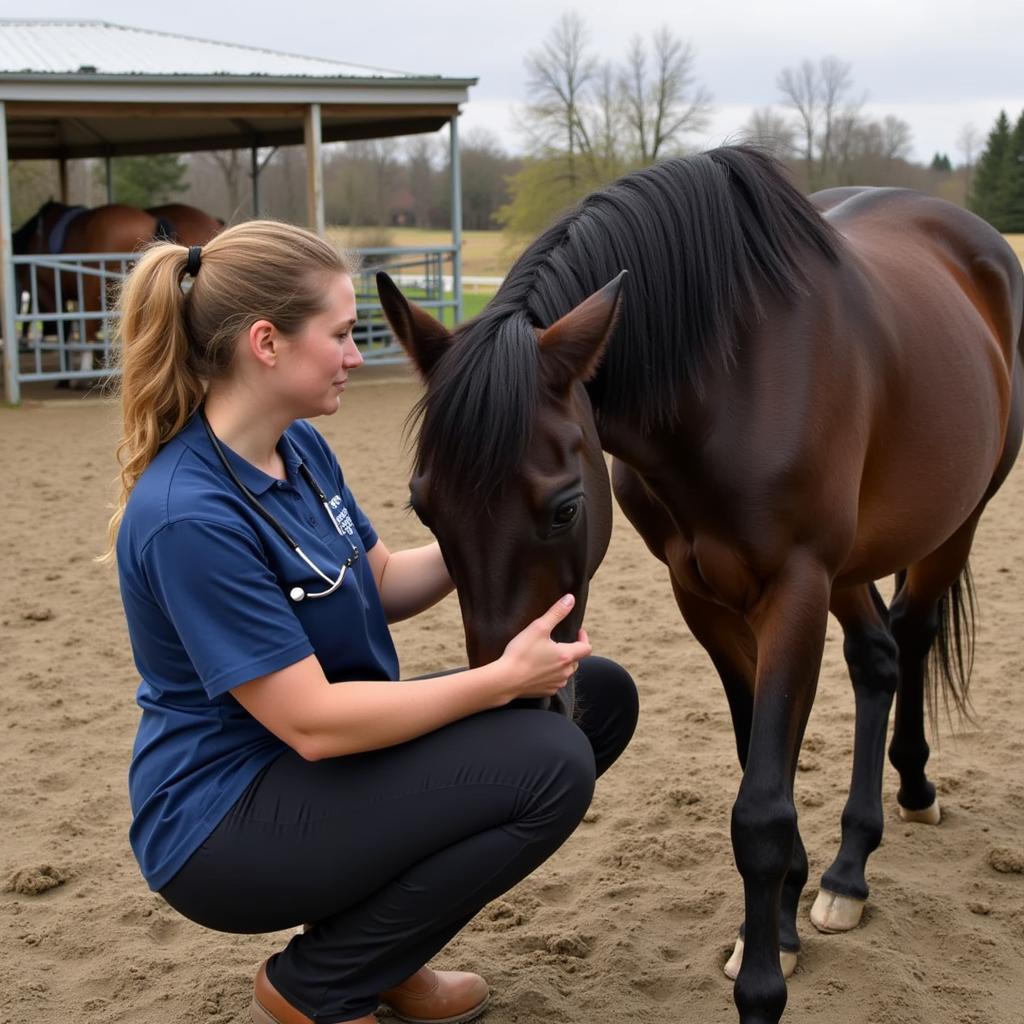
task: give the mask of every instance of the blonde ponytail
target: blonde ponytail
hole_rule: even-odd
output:
[[[108,548],[102,560],[110,560],[129,494],[142,473],[165,442],[176,434],[200,405],[205,389],[189,358],[189,340],[183,307],[185,297],[181,289],[188,249],[169,243],[160,243],[150,247],[123,284],[119,299],[120,316],[117,332],[116,364],[121,369],[120,390],[123,433],[116,450],[120,471],[120,494],[108,527]]]
[[[182,429],[203,401],[207,381],[229,371],[239,336],[260,318],[270,321],[286,336],[298,333],[305,321],[325,309],[325,279],[332,274],[352,272],[354,263],[313,233],[291,225],[270,221],[250,221],[225,230],[203,248],[200,267],[186,292],[183,288],[189,249],[172,243],[155,243],[146,250],[122,286],[119,299],[117,363],[122,372],[119,387],[124,431],[116,449],[120,467],[120,494],[108,527],[108,548],[100,561],[112,561],[116,539],[131,491],[160,448]]]

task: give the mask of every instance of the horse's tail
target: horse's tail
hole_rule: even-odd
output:
[[[976,628],[976,596],[970,566],[967,561],[958,579],[940,600],[938,607],[938,631],[927,662],[926,681],[928,711],[933,729],[938,717],[940,691],[946,716],[951,718],[952,708],[956,710],[958,717],[970,721],[972,717],[969,691],[970,679],[973,666]]]
[[[157,241],[161,241],[178,242],[178,235],[176,227],[173,221],[165,217],[161,216],[156,218],[156,222],[153,234],[153,238]]]

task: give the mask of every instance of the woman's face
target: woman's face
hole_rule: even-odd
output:
[[[339,274],[328,279],[326,310],[308,320],[303,328],[282,346],[279,366],[284,372],[279,380],[288,398],[296,405],[296,417],[308,417],[336,412],[350,372],[364,361],[353,339],[352,331],[356,320],[356,304],[353,284],[349,274]]]

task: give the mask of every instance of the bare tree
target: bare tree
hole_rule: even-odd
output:
[[[803,140],[802,156],[805,162],[809,188],[816,188],[837,175],[839,168],[837,157],[837,132],[845,131],[848,140],[850,129],[864,100],[851,96],[852,82],[851,64],[833,56],[826,56],[816,64],[805,59],[798,68],[783,69],[776,82],[783,95],[783,102],[796,111]]]
[[[557,148],[567,153],[567,172],[571,187],[575,187],[579,179],[578,156],[591,153],[591,143],[584,116],[587,92],[598,72],[596,60],[587,52],[587,31],[579,14],[570,11],[564,14],[540,49],[526,56],[528,102],[526,110],[526,128],[543,149]]]
[[[849,95],[852,84],[851,64],[832,56],[826,56],[819,63],[820,102],[823,127],[819,146],[820,150],[820,172],[822,180],[826,180],[830,169],[834,164],[834,132],[836,121],[841,117],[847,117],[861,105],[849,102]]]
[[[770,107],[762,107],[754,110],[741,130],[743,140],[767,150],[775,157],[781,159],[791,156],[795,151],[795,141],[796,129],[788,119]]]
[[[234,220],[240,213],[243,201],[242,181],[249,175],[244,152],[237,149],[226,150],[209,152],[209,156],[222,175],[227,195],[227,205],[230,219]]]
[[[625,120],[632,130],[641,154],[646,153],[649,145],[647,117],[647,93],[648,85],[647,52],[641,36],[635,34],[629,43],[624,64],[619,74],[619,85],[621,92]]]
[[[324,190],[326,214],[331,223],[349,226],[385,226],[390,224],[397,192],[401,187],[398,144],[392,137],[383,139],[351,141],[332,150],[330,159],[326,161]]]
[[[638,35],[631,40],[619,79],[627,123],[632,131],[635,148],[641,163],[648,164],[656,160],[685,133],[700,130],[706,125],[712,99],[706,89],[696,84],[694,71],[695,55],[693,47],[672,33],[667,26],[662,26],[652,35],[649,72],[647,47]]]
[[[805,164],[809,187],[814,180],[815,141],[820,117],[820,93],[817,69],[810,60],[804,59],[798,68],[786,68],[778,75],[777,86],[782,94],[784,104],[793,108],[798,116],[799,130],[803,140],[802,158]]]
[[[853,170],[856,162],[871,146],[872,127],[865,123],[858,112],[848,110],[834,117],[832,128],[832,146],[835,183],[845,185],[854,183],[855,174]]]
[[[430,223],[435,197],[436,167],[442,164],[446,158],[439,141],[435,135],[417,135],[409,138],[404,145],[405,167],[409,193],[412,197],[414,222],[417,226],[426,226]]]
[[[306,175],[306,155],[303,146],[282,146],[275,151],[261,173],[260,184],[261,215],[302,223],[306,223],[307,216],[305,179]]]
[[[957,137],[956,148],[964,156],[965,176],[964,199],[966,203],[970,194],[975,158],[981,142],[981,136],[976,126],[971,122],[967,122],[962,127]]]
[[[912,143],[912,130],[909,123],[893,115],[886,115],[881,123],[883,154],[887,160],[905,159],[910,155]]]
[[[604,62],[596,72],[592,89],[593,103],[591,137],[593,141],[592,168],[596,179],[600,180],[613,178],[622,171],[620,136],[622,129],[622,104],[616,86],[616,71],[610,63]]]
[[[461,146],[464,226],[468,229],[490,229],[495,227],[495,216],[499,208],[508,202],[510,195],[509,178],[523,166],[520,158],[508,156],[496,136],[485,129],[475,128],[467,132]],[[442,203],[444,218],[443,223],[447,226],[450,194],[446,172],[442,176],[443,186]]]

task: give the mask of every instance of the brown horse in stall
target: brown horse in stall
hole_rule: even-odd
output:
[[[63,253],[132,253],[157,238],[167,238],[185,245],[204,244],[224,227],[224,223],[196,208],[182,204],[173,204],[142,210],[122,204],[110,204],[96,208],[74,207],[49,200],[12,237],[14,255],[57,255]],[[103,309],[103,278],[93,274],[83,276],[80,296],[75,273],[68,271],[60,274],[60,300],[62,307],[73,301],[82,311],[93,312]],[[45,314],[58,312],[57,288],[54,271],[40,268],[36,274],[37,308],[45,322]],[[99,320],[85,320],[82,341],[94,344],[103,323]],[[30,291],[31,282],[27,267],[19,265],[17,281],[19,291]],[[82,353],[82,370],[92,370],[92,350]],[[63,340],[70,333],[59,320],[53,333]],[[110,273],[115,275],[120,265],[111,262],[102,265]]]
[[[778,1022],[799,943],[795,916],[808,869],[793,799],[794,772],[818,677],[829,609],[840,619],[856,707],[853,771],[838,855],[823,877],[811,921],[823,932],[855,927],[868,894],[864,868],[882,833],[881,787],[887,723],[894,695],[898,706],[889,756],[900,777],[899,810],[904,819],[934,823],[940,818],[935,788],[926,776],[925,695],[930,674],[959,708],[965,708],[973,626],[967,558],[980,514],[1013,465],[1024,427],[1024,383],[1021,362],[1024,279],[1017,258],[994,229],[959,207],[899,189],[836,189],[805,200],[771,159],[752,148],[728,147],[635,173],[592,195],[527,248],[484,313],[451,334],[379,274],[378,289],[388,319],[425,379],[410,504],[437,536],[458,589],[471,665],[496,658],[512,635],[568,590],[578,601],[558,636],[576,636],[591,576],[603,556],[610,534],[610,498],[601,448],[613,455],[612,481],[618,501],[655,556],[667,565],[680,611],[720,674],[729,703],[743,775],[732,815],[733,846],[745,893],[745,925],[728,967],[742,1024]],[[873,582],[896,572],[899,589],[888,609]]]

